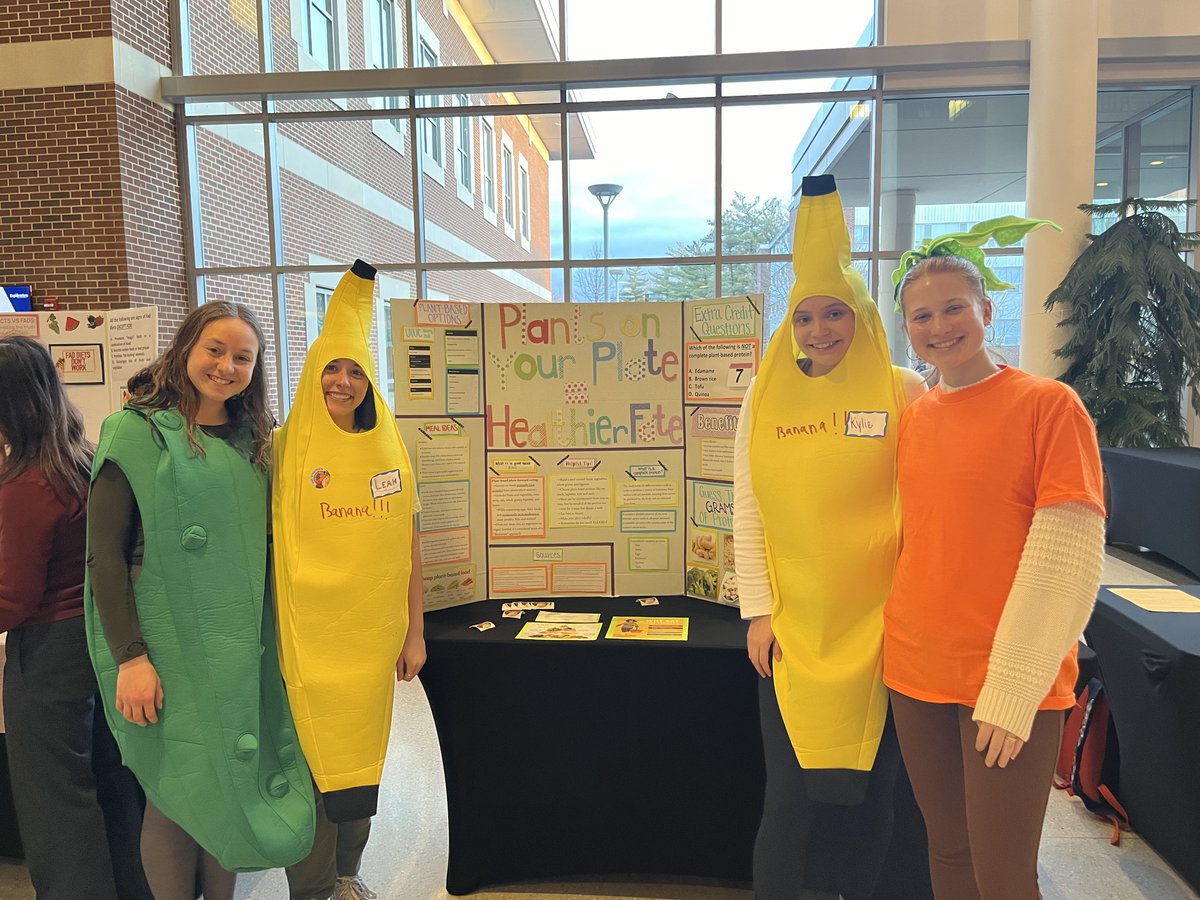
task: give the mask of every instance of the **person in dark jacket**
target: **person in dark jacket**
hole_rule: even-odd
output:
[[[86,504],[92,448],[85,436],[82,415],[68,400],[48,351],[24,336],[0,338],[0,557],[0,632],[7,632],[4,685],[6,737],[13,796],[28,869],[39,900],[137,900],[151,897],[143,875],[138,846],[141,816],[141,796],[130,773],[121,766],[116,746],[98,706],[97,684],[87,650],[83,616]]]

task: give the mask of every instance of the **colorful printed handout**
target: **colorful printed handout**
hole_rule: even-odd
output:
[[[589,641],[598,639],[603,623],[569,623],[527,622],[517,635],[517,639],[531,639],[553,641]]]
[[[614,639],[664,641],[686,641],[688,633],[688,619],[671,617],[630,617],[614,616],[604,637]]]

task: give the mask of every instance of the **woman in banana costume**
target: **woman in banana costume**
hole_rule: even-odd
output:
[[[235,871],[272,868],[293,863],[310,852],[315,811],[309,776],[294,729],[275,652],[273,609],[267,591],[267,475],[272,417],[268,409],[262,332],[248,307],[213,301],[188,314],[163,356],[130,380],[130,404],[104,421],[94,462],[88,516],[88,567],[84,597],[87,634],[108,720],[125,762],[142,784],[148,799],[141,852],[148,882],[157,900],[193,900],[198,881],[207,900],[232,898]]]
[[[892,367],[878,310],[852,263],[843,210],[832,176],[804,178],[793,243],[794,282],[784,323],[774,334],[742,406],[735,443],[735,530],[742,616],[749,619],[748,654],[761,677],[760,708],[767,763],[766,801],[753,861],[757,900],[779,900],[823,894],[805,893],[805,850],[811,825],[822,804],[862,807],[855,825],[861,832],[835,887],[848,897],[871,893],[890,838],[892,787],[899,757],[882,677],[882,614],[899,548],[900,516],[895,467],[897,421],[909,399],[925,391],[916,373]]]
[[[289,697],[318,796],[317,834],[311,856],[287,871],[292,898],[374,898],[358,877],[358,867],[375,809],[390,729],[395,680],[411,681],[424,663],[422,578],[415,550],[414,514],[419,508],[411,466],[393,414],[369,375],[374,371],[369,341],[374,309],[374,269],[359,259],[340,281],[330,301],[322,331],[308,352],[291,412],[274,437],[273,526],[280,657]]]

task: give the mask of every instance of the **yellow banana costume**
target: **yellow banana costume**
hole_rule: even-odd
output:
[[[889,701],[882,680],[882,613],[898,552],[901,522],[895,468],[897,430],[906,399],[899,373],[892,367],[880,315],[860,275],[851,267],[850,246],[842,205],[832,176],[805,177],[796,223],[793,250],[795,278],[785,319],[771,339],[754,386],[749,454],[754,491],[762,517],[773,596],[772,626],[783,657],[774,666],[774,682],[781,715],[802,768],[870,770],[878,749]],[[794,338],[792,320],[798,303],[812,296],[832,296],[845,302],[855,314],[855,333],[844,359],[827,375],[809,378],[797,364],[804,357]]]
[[[375,270],[360,260],[341,279],[331,299],[322,331],[307,354],[292,409],[273,441],[273,501],[274,557],[280,661],[300,741],[331,822],[345,821],[374,815],[391,722],[396,664],[407,633],[414,483],[410,462],[393,415],[371,375],[375,370],[369,345]],[[375,426],[367,430],[349,433],[336,426],[328,411],[321,387],[324,367],[336,358],[355,359],[372,383],[367,398],[375,403]]]

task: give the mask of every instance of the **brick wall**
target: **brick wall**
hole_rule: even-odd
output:
[[[109,0],[61,0],[51,3],[40,0],[6,0],[0,8],[0,43],[60,40],[70,38],[87,38],[112,35],[112,19]]]
[[[0,91],[0,196],[0,270],[8,281],[31,284],[36,298],[57,297],[68,307],[110,308],[127,305],[128,276],[115,92],[113,85],[79,85],[66,87]]]
[[[134,305],[154,305],[158,307],[160,338],[165,341],[179,325],[189,309],[184,267],[183,216],[173,113],[156,103],[117,87],[114,93],[120,166],[125,262],[127,277],[126,298]]]
[[[302,177],[294,163],[281,172],[284,262],[288,265],[310,266],[314,257],[348,262],[358,255],[377,263],[411,263],[414,257],[412,231],[362,206],[359,198],[344,198]],[[426,176],[423,187],[427,217],[492,259],[546,259],[549,249],[548,165],[532,145],[524,127],[515,116],[495,116],[496,166],[500,168],[500,137],[506,134],[529,165],[531,204],[531,252],[520,247],[518,215],[516,240],[506,237],[502,222],[496,225],[484,217],[480,179],[479,119],[472,119],[475,208],[468,207],[458,198],[455,147],[457,138],[454,119],[443,119],[444,184]],[[265,183],[260,156],[219,137],[220,128],[200,130],[201,217],[204,230],[205,266],[265,265]],[[413,210],[412,183],[413,148],[406,133],[401,139],[403,153],[376,134],[370,121],[282,122],[277,129],[281,141],[301,148],[406,209]],[[189,19],[196,74],[251,70],[257,67],[256,35],[237,3],[193,2]],[[461,64],[479,62],[455,20],[443,14],[440,0],[421,5],[421,14],[440,39],[443,61]],[[276,71],[296,71],[301,53],[294,38],[289,0],[272,0],[273,60]],[[362,68],[367,62],[362,0],[347,0],[345,44],[350,67]],[[304,112],[370,108],[368,101],[352,99],[343,107],[330,101],[280,101],[280,112]],[[463,261],[464,257],[430,244],[428,259],[441,262]],[[462,279],[485,291],[497,279],[484,273],[482,277]],[[407,23],[400,21],[400,48],[406,60],[410,55],[410,41],[403,34]],[[548,289],[550,280],[543,271],[533,270],[528,276]],[[488,102],[503,104],[501,96],[488,95]],[[243,130],[239,142],[246,146],[250,136]],[[509,283],[505,294],[517,289]]]
[[[174,0],[111,0],[112,35],[162,65],[171,68],[171,45],[170,10]],[[79,0],[68,0],[73,4]]]

